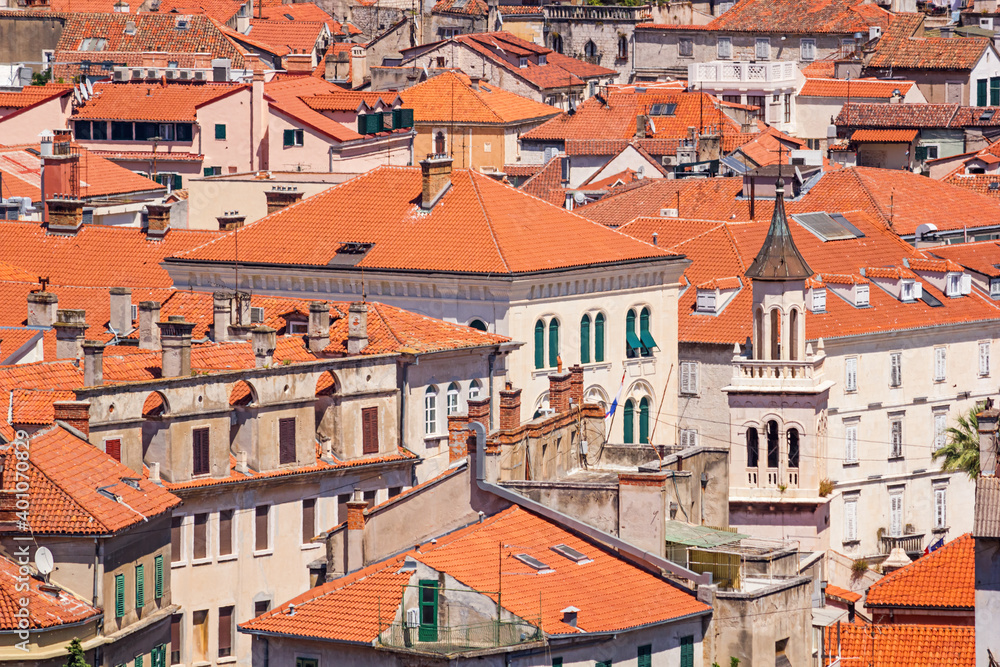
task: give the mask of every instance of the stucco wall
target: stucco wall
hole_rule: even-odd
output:
[[[1000,651],[1000,635],[995,631],[1000,620],[1000,540],[993,538],[976,538],[975,572],[976,590],[975,596],[976,652],[976,665],[989,664],[988,649],[995,657]]]

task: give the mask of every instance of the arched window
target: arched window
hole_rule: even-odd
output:
[[[550,48],[554,51],[561,54],[563,53],[563,44],[561,36],[557,33],[552,33],[550,37],[551,46]]]
[[[627,358],[633,358],[641,355],[641,342],[636,332],[636,322],[637,318],[635,310],[631,309],[627,312],[626,319],[626,354]]]
[[[440,131],[435,134],[434,142],[434,146],[435,154],[439,155],[443,155],[446,151],[446,144],[444,132]]]
[[[425,419],[425,434],[430,435],[437,433],[437,389],[431,386],[426,389],[424,401]]]
[[[770,360],[780,360],[781,356],[780,351],[780,338],[781,316],[780,312],[777,308],[773,308],[770,312]]]
[[[488,325],[482,320],[477,318],[469,321],[469,326],[480,331],[484,332],[488,331]]]
[[[639,443],[645,444],[649,444],[649,411],[650,403],[648,398],[644,397],[640,400],[639,407]]]
[[[787,431],[788,453],[788,467],[796,469],[799,468],[800,449],[799,440],[799,434],[796,428],[791,428]]]
[[[630,399],[626,401],[624,408],[623,421],[623,443],[630,444],[634,442],[634,435],[635,405],[634,400]]]
[[[651,316],[649,308],[642,308],[639,319],[639,337],[641,345],[641,352],[642,356],[651,356],[653,352],[653,348],[657,347],[655,341],[652,336],[650,330],[650,318]]]
[[[581,320],[580,329],[580,361],[585,364],[590,362],[590,342],[591,320],[589,315],[584,315]]]
[[[799,334],[798,330],[799,314],[797,309],[791,309],[789,317],[789,351],[788,358],[791,360],[799,360],[799,354],[798,350],[799,344]]]
[[[764,345],[763,342],[763,316],[762,309],[757,309],[754,315],[752,349],[752,358],[758,360],[763,358]]]
[[[556,367],[559,362],[559,323],[557,319],[553,318],[549,324],[549,367]]]
[[[625,35],[618,38],[618,59],[623,61],[628,59],[628,39]]]
[[[534,330],[534,361],[536,370],[544,367],[544,343],[545,325],[542,320],[537,320]]]
[[[473,380],[470,384],[468,398],[470,400],[478,400],[480,396],[481,390],[481,383],[477,380]]]
[[[448,387],[446,398],[447,403],[446,407],[448,416],[458,413],[459,409],[459,397],[460,393],[458,384],[453,382]]]
[[[604,362],[605,348],[604,344],[605,318],[602,313],[598,313],[595,318],[594,327],[594,362]]]
[[[592,58],[597,56],[597,49],[596,45],[592,40],[588,40],[585,45],[584,50],[585,56]]]
[[[777,468],[779,460],[779,448],[778,425],[776,421],[772,420],[767,422],[767,464],[768,468]]]
[[[754,427],[749,427],[746,432],[747,454],[747,468],[757,468],[759,465],[759,441],[758,430]]]

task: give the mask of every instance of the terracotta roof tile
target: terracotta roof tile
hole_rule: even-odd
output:
[[[202,14],[222,23],[228,22],[238,14],[241,4],[238,0],[160,0],[158,13],[163,14],[185,15]],[[68,3],[75,4],[76,0],[62,0]],[[133,6],[137,8],[143,5],[133,2]]]
[[[826,592],[827,597],[833,597],[848,602],[857,602],[861,600],[862,596],[861,594],[827,583]]]
[[[413,108],[415,122],[473,123],[482,124],[500,124],[535,120],[539,122],[561,113],[559,109],[521,96],[485,83],[480,83],[477,90],[472,87],[466,75],[448,71],[409,88],[400,93],[406,108]]]
[[[75,400],[75,394],[71,391],[63,391],[16,389],[11,392],[11,404],[12,424],[21,425],[46,425],[54,423],[54,402],[59,401]]]
[[[268,45],[273,53],[280,55],[285,55],[289,53],[311,53],[317,48],[317,44],[324,33],[325,21],[250,19],[250,30],[243,35],[259,43]]]
[[[910,270],[942,273],[953,272],[962,272],[962,266],[956,263],[946,259],[942,260],[926,259],[911,259],[909,263]]]
[[[0,631],[9,632],[26,628],[20,621],[27,620],[27,629],[36,630],[48,629],[63,625],[73,625],[99,616],[101,611],[68,591],[59,588],[42,590],[44,583],[41,579],[32,576],[25,579],[20,573],[20,565],[6,557],[0,557]],[[20,615],[25,607],[30,614],[27,619]],[[28,586],[26,590],[19,588],[19,584]],[[25,597],[28,601],[26,608],[22,601]]]
[[[877,46],[868,63],[868,68],[923,69],[963,70],[972,69],[990,46],[990,40],[982,37],[918,37],[914,36],[924,20],[922,15],[898,13],[893,18],[887,29],[879,40]]]
[[[987,196],[995,198],[1000,198],[1000,174],[969,174],[955,173],[943,179],[943,182],[959,187]],[[959,170],[963,168],[960,165]]]
[[[815,34],[829,33],[840,34],[867,33],[870,26],[888,27],[891,13],[874,5],[867,5],[861,0],[743,0],[730,10],[722,14],[704,27],[709,30],[722,31]]]
[[[483,0],[463,0],[462,5],[456,6],[459,0],[438,0],[433,7],[431,11],[436,14],[452,14],[476,16],[486,16],[488,11],[487,3]]]
[[[260,8],[259,12],[262,18],[274,21],[317,21],[326,23],[332,35],[336,37],[361,34],[360,30],[349,23],[345,24],[337,21],[329,14],[313,2],[289,3],[274,2],[276,3],[266,3]]]
[[[966,269],[991,277],[1000,277],[1000,268],[996,265],[1000,264],[1000,244],[993,240],[981,242],[946,245],[926,249],[928,254],[944,259]]]
[[[974,540],[969,532],[875,582],[868,590],[866,607],[919,607],[969,609],[975,608],[975,571]]]
[[[854,624],[829,625],[825,629],[826,653],[829,656],[823,666],[830,665],[838,653],[838,629],[840,646],[840,664],[844,667],[859,667],[870,665],[881,667],[936,667],[943,664],[952,667],[972,667],[976,664],[975,647],[975,626],[888,625],[882,624],[872,629],[870,625]]]
[[[9,109],[25,109],[54,98],[72,94],[73,86],[66,84],[58,84],[50,83],[43,86],[27,86],[16,92],[0,92],[0,108]],[[1,117],[6,119],[9,115]]]
[[[844,105],[835,120],[835,125],[856,128],[880,128],[891,129],[914,128],[946,128],[951,126],[952,122],[960,108],[958,104],[896,104],[851,102]]]
[[[355,129],[336,121],[313,109],[303,100],[320,95],[339,93],[342,89],[335,85],[318,78],[309,76],[296,76],[289,78],[269,81],[265,85],[265,93],[272,109],[295,119],[339,142],[353,141],[364,139]]]
[[[376,92],[345,90],[336,91],[300,97],[303,102],[315,111],[344,111],[355,112],[364,103],[370,108],[374,109],[378,106],[391,107],[399,96],[395,92]]]
[[[246,84],[210,83],[189,84],[179,83],[99,83],[94,86],[94,96],[82,105],[77,107],[71,120],[84,119],[151,121],[170,122],[196,122],[199,108],[232,94],[250,90]]]
[[[847,98],[858,99],[891,99],[895,90],[899,90],[901,94],[905,96],[915,83],[911,81],[883,80],[871,79],[854,79],[850,80],[827,78],[807,78],[798,94],[799,97]]]
[[[918,129],[860,129],[853,132],[851,136],[851,141],[856,142],[883,143],[911,143],[916,139],[919,133]]]

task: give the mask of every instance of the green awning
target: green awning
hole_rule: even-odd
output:
[[[680,544],[686,546],[705,548],[716,547],[737,542],[750,536],[718,529],[706,526],[694,525],[675,520],[666,520],[665,537],[666,542]]]
[[[641,350],[642,344],[638,336],[632,331],[627,331],[627,345],[629,348],[637,353]]]
[[[642,346],[648,350],[653,350],[651,349],[657,348],[657,344],[648,331],[641,331],[641,342]]]

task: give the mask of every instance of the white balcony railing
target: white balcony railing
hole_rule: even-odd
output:
[[[734,61],[713,61],[704,63],[694,63],[689,66],[688,80],[690,86],[699,88],[721,89],[739,87],[744,88],[766,89],[794,87],[796,83],[796,64],[792,62],[756,62]]]

